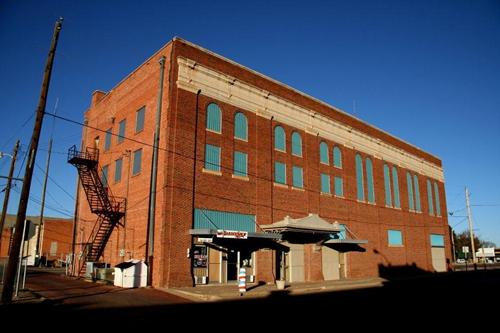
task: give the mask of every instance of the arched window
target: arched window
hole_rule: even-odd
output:
[[[434,184],[434,191],[436,207],[436,214],[437,216],[441,216],[441,210],[440,203],[439,190],[438,185],[435,181]]]
[[[292,154],[296,156],[302,157],[302,142],[301,135],[297,132],[293,132],[292,137]]]
[[[362,201],[366,200],[365,199],[364,193],[363,168],[363,164],[362,157],[358,154],[357,153],[355,158],[356,166],[356,170],[357,190],[357,200]]]
[[[234,120],[234,137],[243,140],[248,140],[248,124],[246,116],[242,113],[238,111],[235,115]]]
[[[334,166],[338,168],[342,168],[342,156],[341,151],[339,147],[335,146],[333,149],[333,162]]]
[[[394,207],[396,208],[400,208],[400,201],[399,184],[397,168],[394,165],[392,168],[392,180],[394,199]]]
[[[415,175],[413,176],[414,180],[414,184],[413,188],[415,193],[415,209],[417,212],[421,212],[421,202],[420,198],[419,181],[417,175]]]
[[[384,164],[384,179],[385,199],[385,205],[389,207],[392,207],[392,200],[391,185],[390,174],[390,170],[387,164]]]
[[[320,162],[325,164],[329,165],[329,160],[328,147],[326,143],[325,142],[321,142],[320,145]]]
[[[430,215],[434,215],[433,197],[432,194],[432,186],[430,180],[427,180],[426,185],[427,183],[427,187],[428,205],[428,211]]]
[[[206,123],[206,129],[221,133],[221,111],[218,105],[214,103],[210,103],[207,108]]]
[[[276,126],[274,130],[274,148],[277,150],[286,151],[285,131],[284,130],[281,126]]]
[[[367,182],[368,198],[368,202],[371,203],[375,203],[374,185],[373,178],[373,166],[372,162],[370,158],[366,158],[366,172]]]
[[[414,204],[415,200],[414,198],[413,183],[411,174],[408,171],[406,175],[407,180],[408,196],[409,205],[409,209],[410,211],[414,211],[415,210],[415,206]]]

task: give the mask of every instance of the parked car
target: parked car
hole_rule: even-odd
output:
[[[461,258],[460,258],[456,260],[456,263],[465,263],[466,262],[465,259]]]

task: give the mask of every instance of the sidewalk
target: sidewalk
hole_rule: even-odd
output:
[[[385,280],[381,278],[369,278],[365,279],[354,279],[331,281],[287,283],[285,290],[278,290],[275,284],[259,284],[255,283],[247,284],[247,292],[240,296],[237,283],[221,285],[220,284],[198,285],[194,287],[172,288],[157,288],[159,290],[188,299],[195,302],[207,302],[251,298],[262,298],[267,297],[276,293],[285,293],[291,295],[314,293],[328,292],[340,290],[348,290],[364,288],[381,287]]]

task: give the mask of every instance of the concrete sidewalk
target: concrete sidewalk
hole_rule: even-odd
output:
[[[381,278],[369,278],[365,279],[353,279],[333,281],[305,282],[287,283],[285,290],[278,290],[275,284],[257,283],[248,284],[246,292],[242,295],[239,292],[238,283],[221,285],[220,284],[198,285],[195,287],[173,288],[158,288],[158,289],[190,300],[196,302],[205,302],[251,298],[263,298],[278,293],[285,293],[291,295],[296,295],[312,293],[330,292],[340,290],[348,290],[364,288],[382,287],[385,280]]]

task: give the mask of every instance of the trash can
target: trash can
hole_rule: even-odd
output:
[[[115,266],[114,279],[114,285],[119,287],[128,288],[145,287],[147,284],[147,265],[141,260],[137,260],[133,259],[121,263]]]

